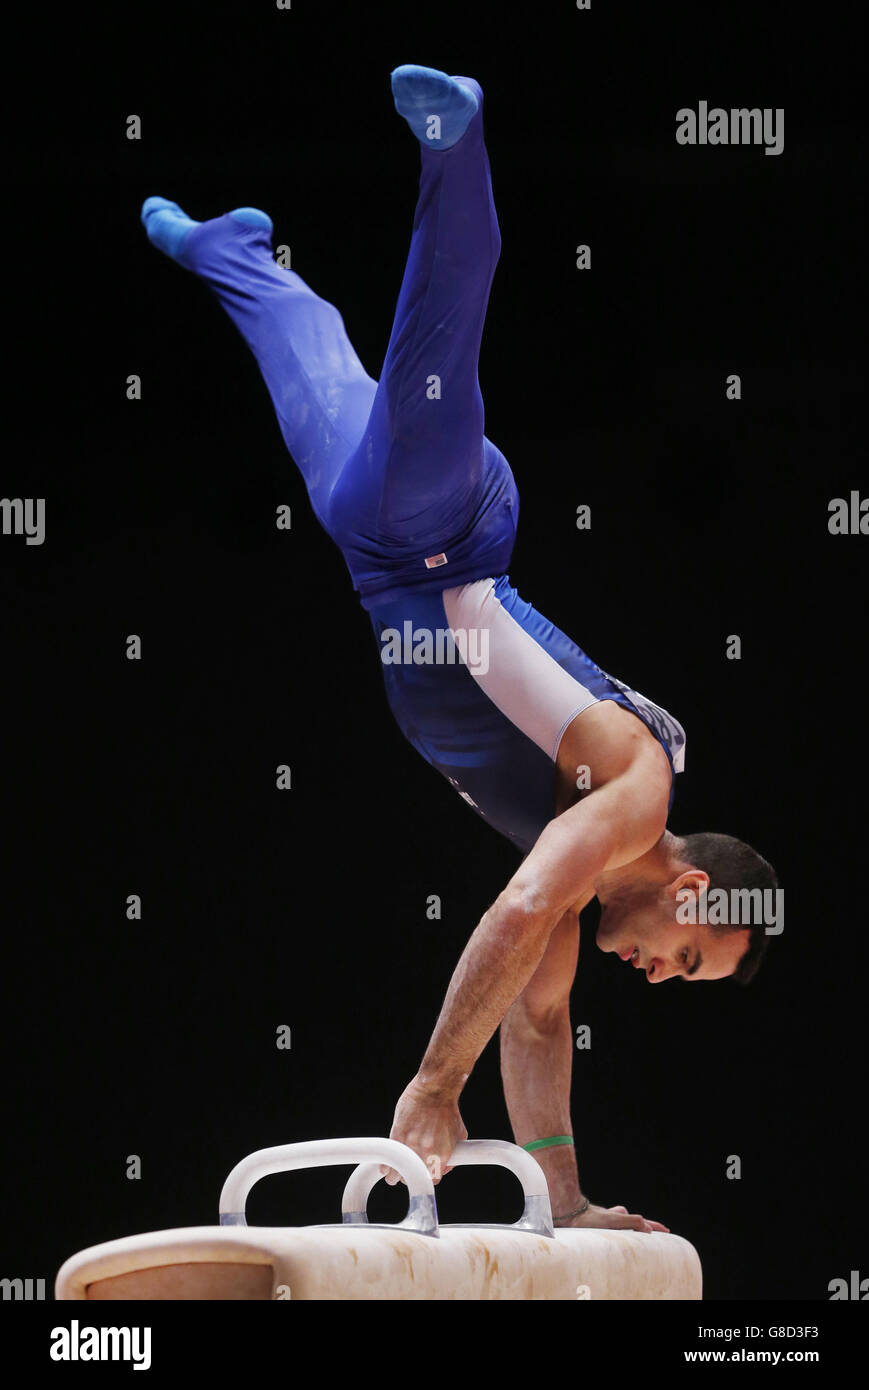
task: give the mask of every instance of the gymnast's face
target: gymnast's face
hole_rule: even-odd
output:
[[[614,953],[633,968],[643,970],[649,982],[655,984],[676,977],[692,981],[722,979],[732,975],[749,944],[749,930],[716,930],[704,923],[681,923],[676,920],[674,898],[666,889],[656,888],[638,891],[603,903],[595,942],[602,951]]]

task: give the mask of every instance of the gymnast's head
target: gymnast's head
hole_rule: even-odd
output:
[[[783,927],[783,898],[774,869],[751,846],[726,834],[702,833],[679,837],[667,831],[652,850],[635,862],[605,875],[597,890],[602,912],[596,938],[598,947],[643,970],[650,984],[676,978],[691,981],[729,979],[744,985],[753,979],[767,950],[770,935],[778,935]]]

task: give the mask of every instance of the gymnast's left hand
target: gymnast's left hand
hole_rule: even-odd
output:
[[[416,1076],[409,1084],[398,1101],[389,1137],[408,1146],[422,1158],[435,1184],[449,1171],[448,1161],[457,1143],[467,1139],[467,1130],[462,1120],[456,1100],[426,1089]],[[403,1180],[394,1169],[382,1164],[380,1170],[389,1186]]]

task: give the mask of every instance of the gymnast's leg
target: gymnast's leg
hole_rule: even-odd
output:
[[[506,460],[483,435],[483,404],[476,373],[485,312],[500,245],[482,126],[482,91],[472,78],[454,79],[428,68],[404,67],[391,75],[395,102],[422,144],[420,186],[410,250],[380,384],[367,376],[348,339],[338,310],[315,295],[296,273],[276,266],[270,251],[271,219],[256,209],[244,208],[204,223],[193,223],[174,202],[152,197],[143,205],[142,218],[151,241],[208,283],[256,355],[289,450],[303,474],[316,516],[340,547],[366,607],[393,584],[413,583],[430,556],[451,564],[450,581],[458,583],[506,569],[515,533],[519,499]]]
[[[348,338],[339,311],[315,294],[295,272],[277,266],[271,251],[272,220],[263,212],[247,207],[201,223],[190,220],[175,203],[153,196],[143,204],[142,219],[151,242],[208,283],[254,353],[271,396],[285,443],[303,475],[315,513],[324,525],[334,481],[363,436],[377,384],[366,374]]]
[[[376,519],[380,536],[389,546],[422,545],[429,554],[466,529],[484,478],[484,410],[478,379],[479,352],[489,292],[501,246],[482,125],[482,90],[472,78],[453,78],[430,69],[406,66],[392,72],[395,104],[421,142],[421,175],[410,248],[391,335],[369,422],[374,458],[381,460]],[[340,483],[342,510],[349,516],[365,517],[371,480],[351,462]]]

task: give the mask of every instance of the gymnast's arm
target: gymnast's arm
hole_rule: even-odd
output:
[[[539,967],[506,1013],[500,1028],[501,1068],[505,1098],[516,1143],[521,1145],[535,1139],[573,1133],[570,1099],[574,1042],[569,1009],[570,992],[576,969],[580,936],[579,915],[591,893],[565,913],[551,935]],[[559,1225],[665,1232],[667,1228],[621,1206],[606,1208],[585,1200],[579,1184],[576,1148],[572,1145],[559,1145],[538,1150],[533,1154],[546,1176],[553,1213]]]
[[[436,1156],[444,1172],[454,1144],[467,1135],[458,1110],[458,1098],[479,1055],[510,1008],[538,968],[555,927],[570,908],[594,892],[595,880],[606,870],[633,861],[656,843],[666,827],[667,797],[661,794],[660,778],[643,762],[634,765],[549,822],[518,870],[475,929],[453,975],[436,1027],[418,1072],[398,1102],[391,1137],[408,1144],[426,1160]]]
[[[519,1146],[543,1137],[573,1134],[570,1100],[574,1042],[570,1017],[570,994],[576,970],[580,937],[579,911],[581,904],[565,913],[552,933],[538,968],[508,1010],[500,1026],[500,1058],[504,1095],[515,1141]],[[560,1145],[538,1150],[534,1155],[546,1174],[554,1214],[574,1213],[584,1201],[579,1182],[575,1147]]]

